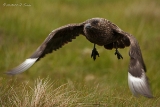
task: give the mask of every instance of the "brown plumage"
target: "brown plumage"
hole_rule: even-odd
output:
[[[137,41],[131,34],[127,33],[122,30],[117,26],[108,20],[107,20],[103,18],[94,18],[90,19],[85,21],[85,22],[77,24],[69,24],[61,27],[52,31],[49,35],[45,40],[32,55],[21,64],[15,68],[11,70],[8,71],[7,74],[14,75],[22,72],[28,69],[29,68],[36,62],[47,54],[60,48],[67,43],[73,41],[71,40],[76,38],[76,36],[83,35],[92,43],[94,44],[94,47],[91,56],[95,61],[97,54],[99,57],[99,54],[95,47],[95,43],[96,44],[100,46],[104,46],[105,49],[109,49],[110,50],[114,48],[116,49],[115,56],[116,54],[118,59],[123,58],[121,54],[118,52],[118,48],[124,48],[128,46],[130,46],[131,47],[129,52],[130,58],[130,62],[128,75],[128,79],[129,87],[134,95],[138,95],[140,94],[149,98],[153,97],[151,92],[149,86],[148,80],[145,74],[146,70],[146,69],[142,56],[140,48]]]

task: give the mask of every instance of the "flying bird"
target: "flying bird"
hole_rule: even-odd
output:
[[[58,28],[52,31],[44,41],[31,56],[18,66],[8,71],[7,74],[12,75],[14,75],[25,71],[31,67],[34,63],[38,61],[42,58],[47,54],[60,48],[64,45],[70,42],[78,36],[81,35],[85,36],[87,40],[94,44],[93,49],[91,54],[91,58],[95,60],[98,55],[99,57],[99,54],[96,48],[96,45],[102,46],[106,49],[111,50],[111,49],[115,49],[115,55],[116,55],[118,59],[124,59],[118,50],[118,48],[124,48],[130,46],[129,54],[130,58],[130,61],[128,73],[128,81],[129,87],[133,95],[137,96],[142,95],[149,98],[152,98],[153,96],[151,92],[147,76],[146,75],[146,68],[141,52],[141,50],[137,41],[132,35],[122,30],[116,25],[110,21],[106,19],[102,18],[91,18],[81,23],[73,24],[69,24]]]

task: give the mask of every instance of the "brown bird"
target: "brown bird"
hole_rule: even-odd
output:
[[[100,46],[104,46],[105,49],[109,49],[110,50],[114,48],[115,48],[115,56],[116,54],[118,59],[123,58],[121,54],[119,53],[118,48],[124,48],[128,46],[130,46],[129,57],[130,55],[130,60],[128,76],[128,81],[129,87],[132,92],[135,96],[142,95],[146,97],[151,98],[153,97],[151,92],[150,89],[148,80],[146,74],[146,69],[145,64],[143,60],[140,48],[136,39],[130,34],[121,30],[118,26],[106,19],[102,18],[91,18],[93,19],[89,19],[82,23],[76,24],[69,24],[61,27],[52,31],[49,35],[33,54],[21,64],[15,68],[11,70],[8,71],[7,74],[12,75],[14,75],[22,72],[26,70],[31,67],[34,63],[38,61],[47,54],[60,48],[67,43],[73,41],[71,40],[76,38],[76,36],[83,35],[85,36],[87,40],[94,44],[94,45],[91,56],[95,61],[96,57],[96,56],[100,56],[95,46],[96,44]]]

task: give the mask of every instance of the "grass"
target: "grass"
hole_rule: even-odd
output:
[[[154,107],[159,106],[160,102],[159,98],[160,94],[160,81],[159,83],[160,74],[159,69],[160,57],[159,42],[160,38],[159,36],[160,32],[159,28],[160,24],[159,17],[160,19],[160,2],[157,0],[139,0],[131,1],[123,0],[125,1],[117,0],[83,0],[79,1],[69,0],[40,1],[36,0],[34,1],[28,0],[24,2],[20,0],[11,0],[13,2],[1,0],[0,5],[1,14],[0,19],[0,98],[0,106],[4,107],[13,105],[13,107],[18,106],[70,106],[134,106],[132,107],[140,106],[142,107],[147,106]],[[61,49],[48,55],[36,64],[30,69],[23,73],[12,77],[3,74],[9,69],[18,65],[33,53],[36,49],[43,41],[52,30],[61,26],[71,23],[79,23],[93,17],[102,17],[110,20],[114,23],[118,25],[121,29],[134,35],[139,42],[147,68],[147,75],[150,80],[152,90],[155,97],[154,99],[148,99],[143,97],[135,98],[131,93],[128,87],[127,80],[127,74],[129,59],[128,52],[130,48],[126,48],[120,51],[125,59],[118,61],[114,54],[114,50],[110,51],[106,50],[102,47],[97,47],[100,54],[100,57],[94,62],[90,57],[90,53],[92,49],[93,45],[82,36],[77,37],[73,42],[66,45]],[[13,4],[24,5],[22,6],[7,6],[7,4]],[[24,6],[25,3],[32,5],[30,6]]]
[[[35,82],[34,86],[29,86],[27,82],[19,85],[18,87],[13,85],[9,87],[6,88],[8,89],[1,89],[1,93],[3,93],[0,99],[0,103],[2,107],[36,107],[62,107],[79,106],[77,107],[86,106],[107,106],[105,107],[112,106],[124,106],[128,105],[133,106],[148,106],[148,105],[156,107],[159,102],[156,100],[145,101],[143,98],[143,102],[139,102],[136,98],[133,97],[127,98],[122,97],[124,96],[122,92],[120,93],[115,89],[106,88],[107,92],[104,94],[99,85],[96,86],[91,88],[84,86],[82,88],[82,85],[76,84],[71,81],[69,81],[65,84],[63,84],[57,87],[56,85],[59,83],[55,82],[51,82],[50,79],[42,79],[38,78]],[[102,97],[100,99],[99,95],[100,96]],[[76,87],[78,86],[79,88]],[[125,91],[124,89],[123,92]]]
[[[49,83],[48,84],[49,80],[38,79],[35,81],[35,85],[34,88],[29,87],[26,82],[25,84],[19,86],[18,88],[14,86],[10,87],[10,89],[8,89],[6,93],[10,93],[3,97],[5,98],[6,97],[9,99],[0,99],[1,101],[2,106],[8,106],[12,105],[14,107],[49,107],[58,106],[63,107],[71,105],[71,104],[76,102],[78,98],[77,99],[78,92],[77,92],[73,90],[69,90],[67,84],[62,85],[57,88],[53,90],[52,89],[52,88],[54,84],[53,83]]]

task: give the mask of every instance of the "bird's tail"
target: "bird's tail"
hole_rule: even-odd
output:
[[[137,41],[132,35],[129,35],[130,43],[130,49],[129,53],[130,59],[129,69],[128,76],[128,81],[129,87],[133,94],[136,96],[140,94],[146,97],[151,98],[153,97],[151,92],[149,84],[148,79],[145,73],[146,73],[146,68],[142,55],[141,50]]]

